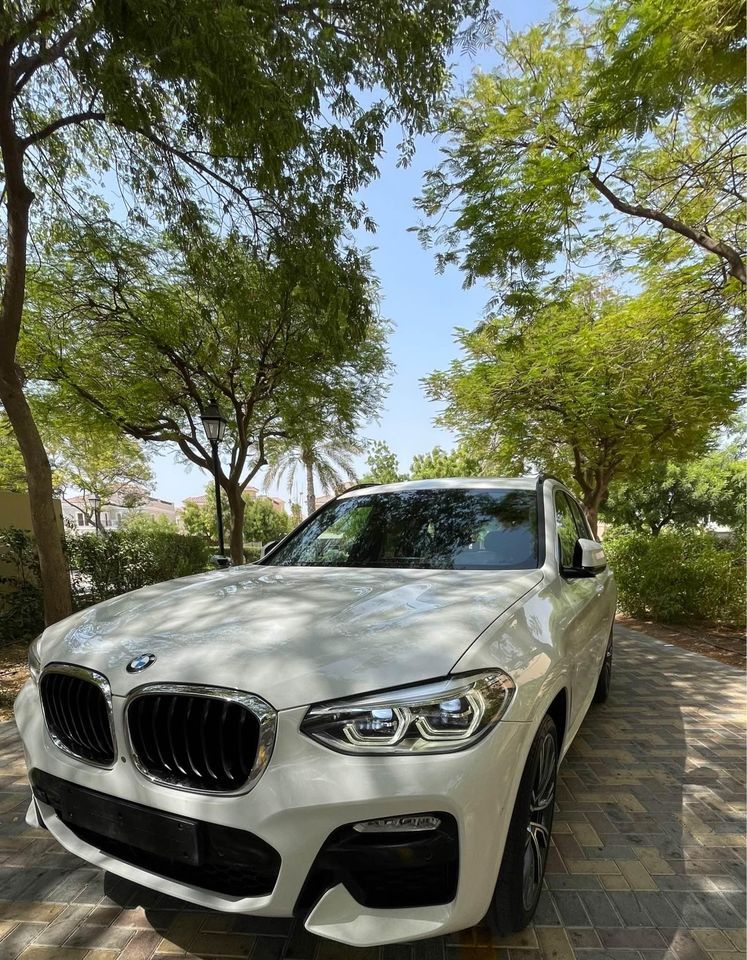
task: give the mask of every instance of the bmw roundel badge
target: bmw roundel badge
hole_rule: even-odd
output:
[[[127,672],[133,673],[142,671],[154,663],[156,659],[156,654],[141,654],[132,659],[127,665],[126,668]]]

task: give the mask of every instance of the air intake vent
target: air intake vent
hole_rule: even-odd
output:
[[[252,786],[268,762],[275,735],[275,712],[264,701],[250,695],[220,688],[180,685],[155,685],[141,690],[127,707],[127,724],[134,761],[141,772],[154,781],[194,791],[228,793],[243,792]]]
[[[115,756],[114,738],[111,721],[111,695],[108,681],[102,675],[82,668],[61,664],[53,664],[45,670],[40,682],[41,699],[47,727],[51,737],[58,747],[78,758],[98,765],[107,766],[113,763]]]

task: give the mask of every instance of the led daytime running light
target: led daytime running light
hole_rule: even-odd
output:
[[[516,687],[509,676],[501,670],[488,670],[477,673],[454,677],[350,700],[319,704],[309,709],[300,730],[321,744],[344,753],[377,755],[446,752],[469,747],[483,737],[506,712]]]

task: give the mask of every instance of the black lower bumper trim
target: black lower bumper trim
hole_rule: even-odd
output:
[[[325,891],[342,882],[353,897],[364,906],[381,909],[432,906],[451,902],[456,896],[459,866],[458,828],[455,819],[446,813],[429,813],[442,821],[436,830],[402,833],[357,833],[351,824],[340,828],[331,834],[317,856],[296,905],[295,914],[305,917]]]
[[[270,895],[276,883],[281,861],[280,854],[264,841],[248,832],[168,813],[88,789],[35,769],[29,775],[35,799],[53,808],[59,819],[83,841],[109,855],[155,874],[192,886],[227,895],[252,897]]]

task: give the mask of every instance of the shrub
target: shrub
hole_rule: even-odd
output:
[[[74,598],[79,607],[151,584],[204,571],[209,568],[209,547],[201,537],[181,534],[171,524],[140,520],[128,524],[122,529],[104,535],[88,534],[68,536],[67,544],[72,577]]]
[[[0,529],[0,563],[5,567],[11,567],[12,573],[8,576],[0,576],[0,645],[22,640],[28,642],[44,628],[42,596],[39,581],[39,565],[32,535],[27,531],[17,528]]]
[[[672,529],[662,531],[657,537],[645,532],[611,532],[605,540],[605,549],[618,585],[620,610],[632,616],[670,622],[680,622],[689,620],[743,623],[745,611],[745,566],[743,545],[739,539],[721,540],[704,531]]]
[[[255,563],[260,558],[261,552],[261,545],[256,543],[251,543],[249,544],[245,544],[243,550],[245,563]]]

